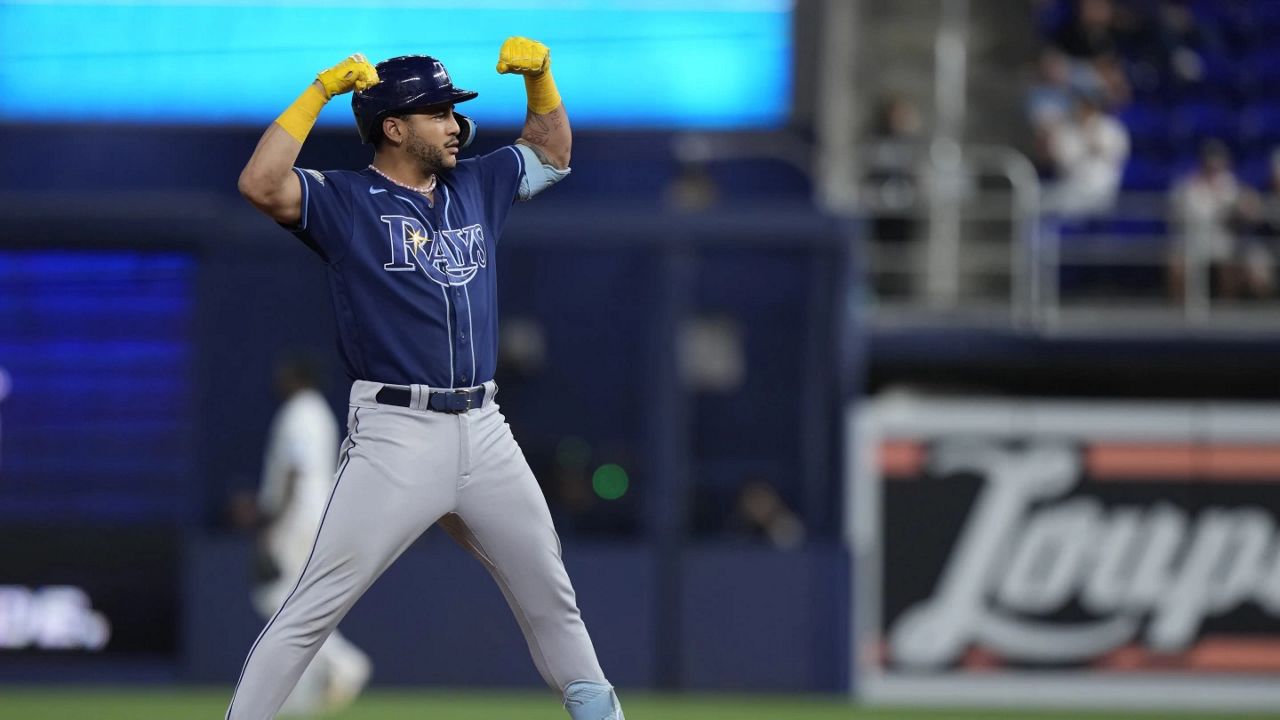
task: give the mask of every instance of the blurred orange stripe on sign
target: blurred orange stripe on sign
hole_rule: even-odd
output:
[[[1189,651],[1187,665],[1195,669],[1217,671],[1250,672],[1275,672],[1280,670],[1280,640],[1269,638],[1263,639],[1206,638]]]
[[[1086,452],[1086,467],[1091,478],[1101,480],[1130,480],[1143,479],[1156,481],[1201,479],[1208,480],[1245,480],[1261,482],[1280,482],[1280,445],[1243,446],[1167,444],[1116,444],[1100,443],[1090,445]]]
[[[1195,463],[1193,446],[1166,444],[1091,444],[1086,451],[1086,468],[1090,477],[1096,479],[1129,479],[1137,477],[1156,479],[1190,479],[1194,473]]]
[[[882,475],[890,478],[903,479],[916,477],[921,473],[924,463],[925,451],[922,443],[911,441],[885,441],[880,444],[878,450],[878,463]]]
[[[1280,482],[1280,446],[1205,446],[1204,451],[1207,455],[1206,469],[1203,474],[1207,476],[1238,479],[1245,478],[1263,481]]]
[[[1222,636],[1207,636],[1187,651],[1174,654],[1155,653],[1136,645],[1129,645],[1116,650],[1099,659],[1094,665],[1099,668],[1119,672],[1182,671],[1275,673],[1280,671],[1280,638],[1261,637],[1245,638]]]

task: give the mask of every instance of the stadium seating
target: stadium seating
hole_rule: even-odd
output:
[[[1059,280],[1063,296],[1085,297],[1119,287],[1126,296],[1158,296],[1166,283],[1159,269],[1168,248],[1167,204],[1160,198],[1196,166],[1201,147],[1207,140],[1219,140],[1231,150],[1234,172],[1241,182],[1265,192],[1271,181],[1271,157],[1280,144],[1280,48],[1270,40],[1280,28],[1280,3],[1273,0],[1188,0],[1183,5],[1195,18],[1190,27],[1177,22],[1177,0],[1114,0],[1117,18],[1109,41],[1097,47],[1113,47],[1132,91],[1128,101],[1110,109],[1130,132],[1131,150],[1122,178],[1123,196],[1112,216],[1079,219],[1057,226],[1062,262]],[[1074,0],[1060,0],[1044,4],[1036,21],[1044,44],[1052,45],[1065,35],[1076,18]]]
[[[1199,36],[1216,40],[1194,49],[1199,59],[1199,77],[1193,80],[1175,78],[1152,54],[1150,39],[1156,32],[1158,3],[1125,3],[1147,24],[1141,31],[1116,34],[1118,49],[1134,87],[1133,103],[1113,109],[1132,134],[1132,154],[1122,182],[1126,191],[1157,191],[1167,189],[1192,162],[1197,145],[1213,137],[1226,143],[1234,152],[1239,174],[1250,184],[1259,185],[1267,180],[1266,161],[1273,147],[1280,146],[1280,48],[1264,40],[1280,28],[1280,3],[1263,0],[1195,0],[1189,3]],[[1046,4],[1038,19],[1040,30],[1047,43],[1073,18],[1072,1],[1063,0]]]

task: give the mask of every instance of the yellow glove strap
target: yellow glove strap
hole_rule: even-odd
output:
[[[316,122],[319,113],[327,102],[327,98],[313,83],[274,121],[283,128],[286,132],[300,143],[304,142],[307,136]]]
[[[536,114],[545,114],[554,110],[562,104],[562,100],[549,68],[537,75],[524,75],[529,110]]]

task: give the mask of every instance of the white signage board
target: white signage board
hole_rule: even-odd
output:
[[[864,402],[848,416],[846,533],[854,557],[852,689],[866,703],[1273,709],[1280,706],[1280,413],[1278,405],[888,397]]]

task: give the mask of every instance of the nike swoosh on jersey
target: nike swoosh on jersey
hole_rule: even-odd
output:
[[[374,194],[386,192],[386,189],[382,189],[371,187],[369,189],[369,194]]]

